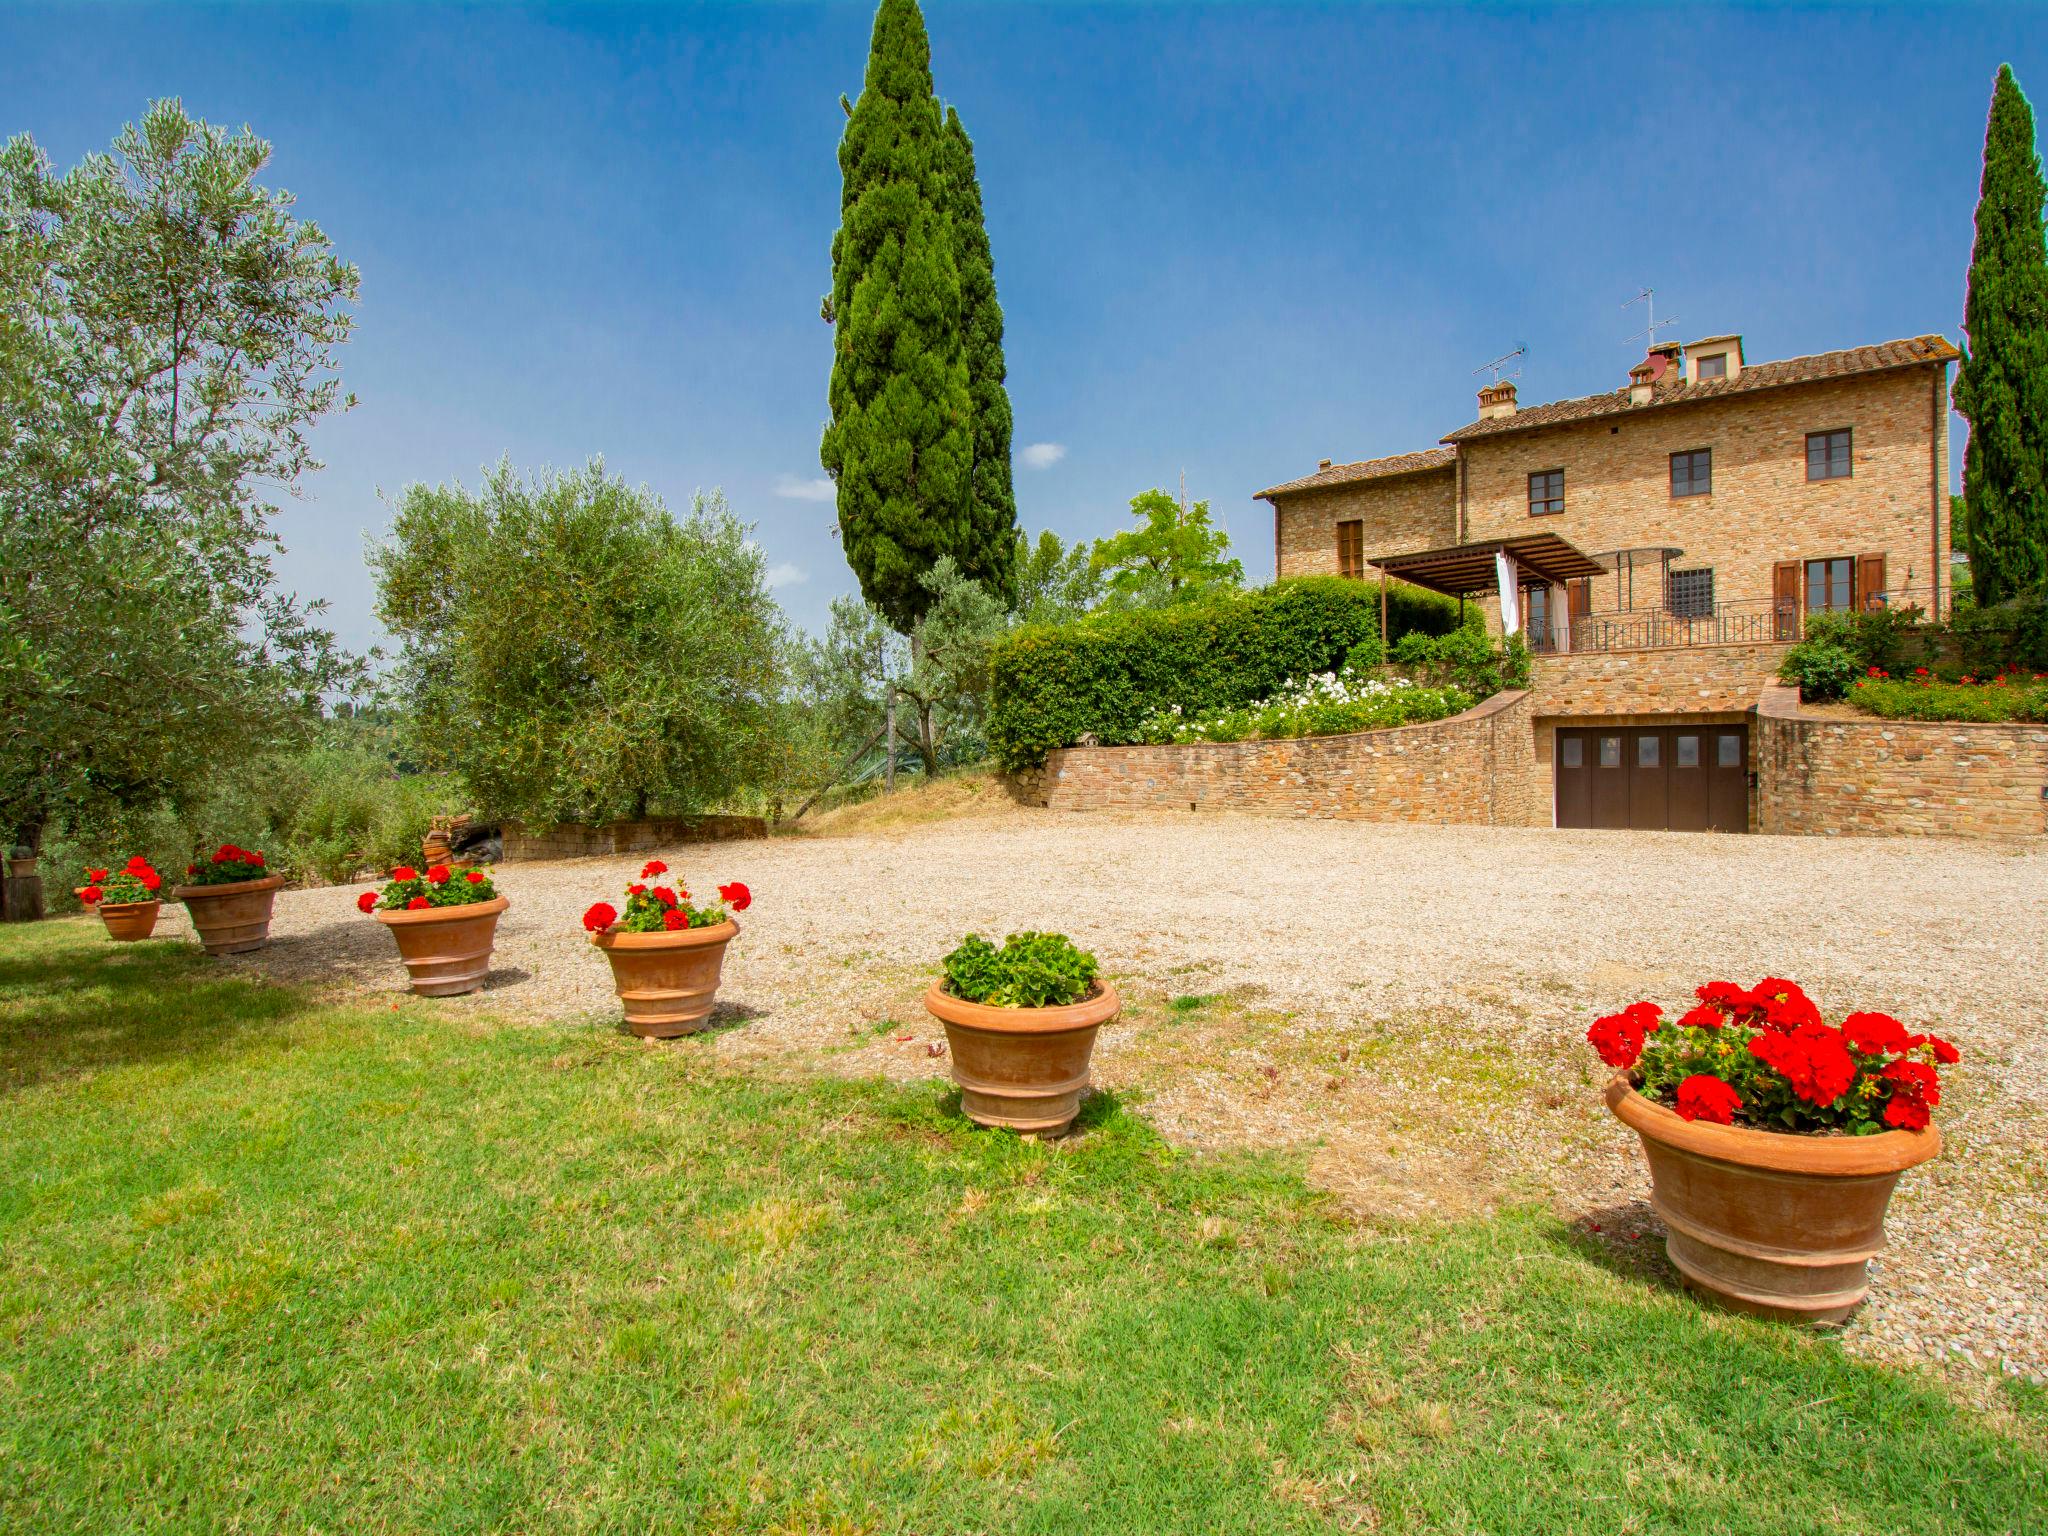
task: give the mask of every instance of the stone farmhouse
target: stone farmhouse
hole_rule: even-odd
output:
[[[1257,493],[1273,507],[1277,574],[1403,580],[1483,605],[1490,628],[1521,631],[1534,653],[1531,685],[1450,720],[1384,732],[1303,741],[1069,749],[1048,761],[1043,792],[1052,806],[1201,806],[1373,819],[1671,830],[2039,834],[2048,829],[2048,731],[2040,727],[1928,725],[1810,713],[1774,674],[1809,612],[1888,605],[1946,614],[1950,563],[1948,419],[1950,341],[1930,335],[1775,361],[1748,360],[1740,335],[1655,347],[1612,392],[1524,407],[1511,381],[1480,390],[1476,418],[1423,450],[1359,462],[1331,463]]]

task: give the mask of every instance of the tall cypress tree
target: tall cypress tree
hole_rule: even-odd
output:
[[[1973,589],[1985,605],[2048,586],[2048,247],[2044,247],[2044,185],[2031,110],[2008,65],[1999,70],[1990,108],[1964,321],[1968,348],[1955,385],[1955,406],[1971,425],[1964,465]]]
[[[835,480],[842,545],[866,597],[899,631],[908,633],[931,600],[921,578],[946,554],[960,558],[969,526],[974,438],[944,125],[932,87],[927,34],[916,0],[880,0],[864,85],[841,142],[842,224],[833,241],[833,287],[828,310],[836,330],[829,394],[831,418],[821,444],[821,462]]]
[[[967,546],[955,555],[961,570],[1010,602],[1015,598],[1015,558],[1018,535],[1011,457],[1013,420],[1006,388],[1002,311],[997,299],[992,259],[972,143],[956,110],[947,108],[945,123],[947,162],[953,196],[954,256],[961,283],[967,371],[974,426],[971,498]]]

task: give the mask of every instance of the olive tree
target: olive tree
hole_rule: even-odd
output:
[[[400,643],[395,685],[406,707],[408,754],[424,765],[459,772],[482,813],[538,821],[601,821],[719,806],[774,772],[775,728],[785,653],[780,617],[765,583],[763,556],[720,494],[698,495],[687,513],[675,515],[648,489],[631,487],[595,460],[582,470],[523,478],[502,462],[473,493],[460,485],[412,485],[398,498],[389,536],[370,551],[380,618]]]

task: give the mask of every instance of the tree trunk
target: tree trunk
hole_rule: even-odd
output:
[[[896,730],[896,695],[893,686],[887,688],[886,724],[885,791],[893,794],[895,787],[895,778],[897,739]]]
[[[937,771],[936,746],[932,724],[932,705],[929,701],[918,700],[919,731],[917,745],[922,760],[927,781],[935,777]]]

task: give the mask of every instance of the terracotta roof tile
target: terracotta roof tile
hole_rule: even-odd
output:
[[[1448,445],[1501,434],[1669,406],[1693,403],[1756,391],[1956,359],[1960,352],[1941,335],[1926,335],[1872,345],[1782,360],[1745,364],[1736,378],[1658,383],[1649,402],[1632,407],[1627,387],[1603,394],[1530,406],[1510,416],[1477,420],[1446,435],[1441,441]],[[1305,479],[1277,489],[1299,488],[1313,482]]]
[[[1333,464],[1310,475],[1257,492],[1254,499],[1267,499],[1277,496],[1414,473],[1449,469],[1454,465],[1457,451],[1453,448],[1442,447],[1355,463]]]

